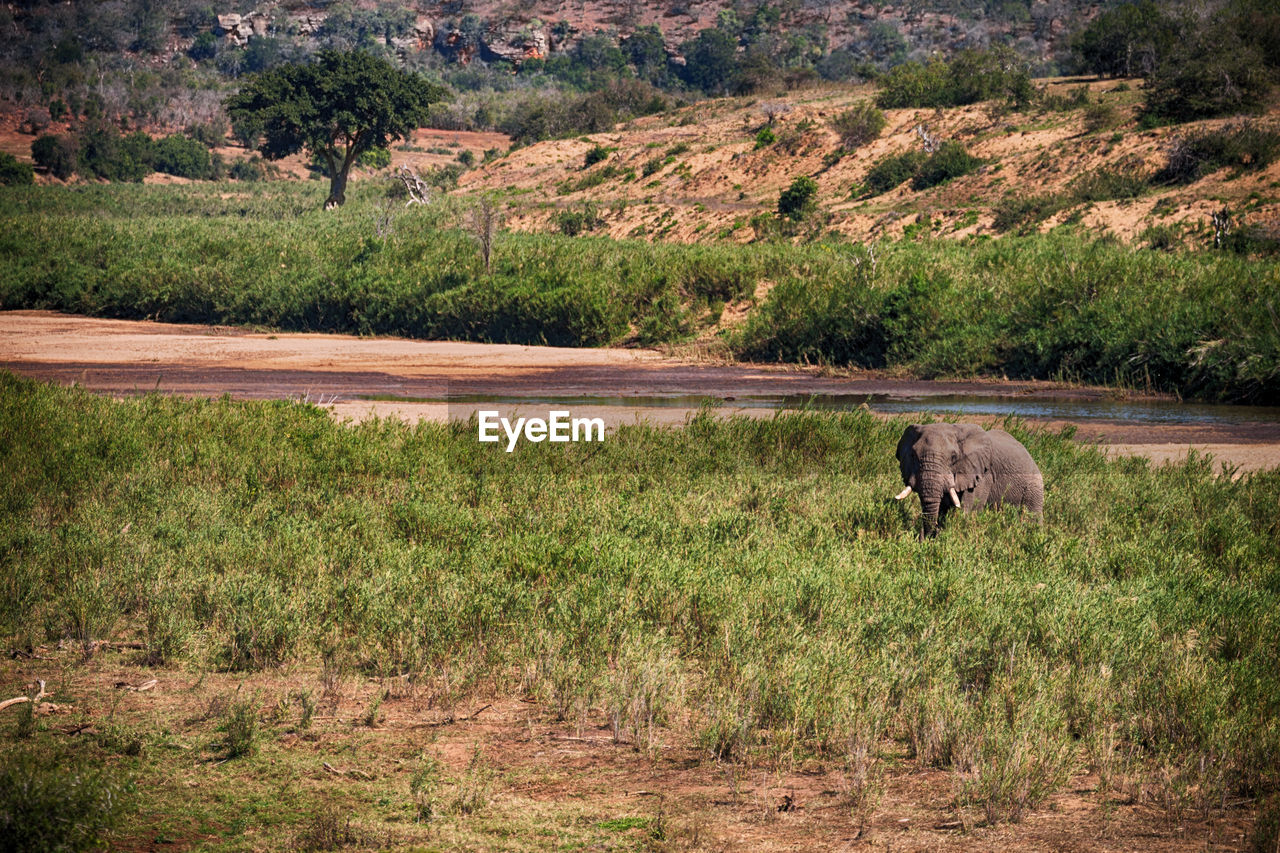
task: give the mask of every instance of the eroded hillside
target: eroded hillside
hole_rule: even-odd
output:
[[[529,145],[463,176],[459,192],[491,191],[509,205],[509,226],[522,231],[578,230],[613,236],[697,242],[720,238],[744,242],[766,234],[801,237],[832,231],[860,241],[912,233],[948,237],[1048,228],[1071,222],[1130,241],[1202,243],[1213,238],[1212,215],[1226,209],[1233,226],[1280,223],[1280,162],[1257,170],[1247,164],[1213,169],[1189,183],[1159,177],[1179,141],[1207,132],[1276,132],[1280,123],[1274,110],[1257,118],[1215,120],[1144,130],[1136,124],[1142,94],[1138,80],[1038,80],[1049,99],[1017,111],[988,102],[959,108],[886,110],[887,125],[878,139],[846,152],[830,121],[875,92],[872,87],[822,88],[769,99],[753,97],[714,100],[621,124],[612,132]],[[948,140],[959,142],[983,163],[973,172],[918,192],[909,181],[876,195],[866,185],[869,169],[884,158]],[[780,192],[801,175],[817,181],[816,212],[803,223],[780,223],[776,213]],[[760,145],[756,136],[768,126],[775,141]],[[586,167],[590,151],[608,155]]]

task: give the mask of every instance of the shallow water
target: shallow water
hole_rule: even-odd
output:
[[[663,408],[697,409],[701,407],[746,409],[852,411],[864,407],[881,413],[930,412],[945,415],[1000,417],[1009,415],[1040,420],[1093,420],[1143,424],[1184,425],[1232,425],[1280,422],[1280,407],[1239,406],[1165,401],[1141,401],[1035,396],[832,394],[776,395],[713,397],[686,395],[551,396],[461,395],[430,399],[371,394],[363,399],[409,402],[431,402],[473,407],[489,403],[500,407],[615,406],[633,409]]]

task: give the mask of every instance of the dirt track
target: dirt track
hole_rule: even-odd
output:
[[[0,311],[0,368],[27,376],[124,396],[152,391],[186,395],[308,399],[329,407],[339,417],[396,416],[406,420],[464,418],[482,404],[474,398],[499,399],[502,407],[531,411],[546,407],[541,398],[584,397],[573,409],[575,416],[602,416],[610,426],[626,422],[683,423],[695,409],[696,403],[655,406],[653,398],[704,397],[723,401],[717,412],[768,416],[770,409],[733,407],[734,399],[772,395],[882,394],[915,397],[952,394],[1001,395],[1028,398],[1102,398],[1107,392],[1036,382],[925,382],[897,380],[866,372],[833,376],[814,369],[779,366],[707,364],[672,359],[650,350],[556,348],[308,334],[268,334],[230,328],[97,319],[48,312]],[[1138,424],[1091,419],[1075,422],[1080,440],[1102,442],[1113,452],[1146,456],[1160,462],[1180,459],[1191,446],[1243,471],[1280,467],[1280,422],[1222,425]],[[1067,421],[1042,421],[1055,429]],[[617,404],[632,396],[638,405]]]

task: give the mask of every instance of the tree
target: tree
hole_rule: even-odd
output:
[[[0,185],[25,185],[33,183],[33,169],[31,165],[18,160],[11,154],[0,152]]]
[[[1116,76],[1148,76],[1163,59],[1184,37],[1188,28],[1184,21],[1152,0],[1121,4],[1100,14],[1072,39],[1071,48],[1084,66],[1099,75]]]
[[[78,149],[75,139],[66,135],[46,135],[38,138],[31,144],[32,156],[36,165],[46,170],[55,177],[65,180],[75,173],[78,167]]]
[[[497,232],[501,229],[502,213],[488,196],[481,196],[470,211],[466,225],[468,231],[477,244],[487,272],[491,269],[492,252]]]
[[[282,65],[256,75],[241,91],[227,99],[227,110],[240,138],[260,138],[257,148],[267,160],[277,160],[305,149],[326,163],[332,184],[324,208],[331,209],[343,204],[350,169],[361,153],[373,147],[387,148],[393,140],[404,138],[426,120],[429,104],[444,98],[446,91],[414,74],[396,69],[390,62],[363,52],[322,51],[312,63]]]
[[[722,94],[730,88],[737,71],[737,42],[732,36],[719,29],[702,29],[696,37],[682,46],[686,61],[684,72],[687,82],[709,94]]]
[[[658,82],[666,75],[667,59],[664,37],[660,29],[655,25],[648,25],[637,28],[634,33],[622,42],[622,50],[636,70],[637,75],[651,82]]]
[[[797,221],[804,220],[817,204],[815,198],[818,191],[818,186],[815,180],[807,176],[799,176],[793,180],[792,184],[780,194],[777,209],[778,215]]]

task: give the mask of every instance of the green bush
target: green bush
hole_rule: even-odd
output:
[[[190,179],[207,179],[211,177],[213,169],[211,156],[207,147],[200,142],[182,135],[173,134],[156,142],[154,147],[153,164],[156,171]]]
[[[125,786],[101,768],[91,767],[90,763],[69,754],[7,745],[0,758],[0,834],[5,849],[18,850],[77,851],[101,849],[106,841],[106,834],[117,822]]]
[[[32,144],[32,155],[36,166],[43,168],[56,177],[63,180],[70,178],[78,169],[78,145],[70,135],[46,135],[38,138]]]
[[[1081,174],[1074,178],[1068,185],[1068,193],[1077,202],[1095,202],[1119,199],[1135,198],[1143,194],[1149,188],[1149,176],[1138,166],[1127,167],[1121,166],[1113,168],[1102,166]]]
[[[909,150],[897,154],[887,155],[875,163],[868,172],[864,180],[864,184],[872,194],[880,194],[895,188],[915,176],[928,156],[923,152],[916,150]]]
[[[1005,197],[998,202],[993,209],[994,215],[992,226],[996,231],[1004,232],[1016,229],[1022,232],[1030,231],[1038,224],[1071,204],[1072,200],[1068,197],[1060,194],[1027,195],[1016,193]]]
[[[565,236],[574,237],[586,232],[595,230],[604,224],[604,220],[599,214],[595,205],[589,203],[578,209],[572,209],[561,211],[554,217],[559,232]]]
[[[760,149],[774,144],[777,138],[772,128],[767,126],[760,129],[755,136],[755,149]]]
[[[1280,156],[1280,132],[1255,122],[1243,121],[1215,129],[1205,129],[1176,137],[1168,143],[1166,165],[1151,178],[1155,183],[1182,184],[1191,183],[1212,172],[1225,167],[1234,167],[1238,172],[1259,171],[1266,168]]]
[[[376,146],[364,151],[358,156],[356,162],[358,166],[372,170],[386,169],[391,163],[391,154],[388,148]],[[458,161],[464,166],[469,165],[461,160],[461,154]],[[468,150],[463,154],[471,154]],[[474,162],[474,156],[471,161]]]
[[[1231,114],[1262,112],[1271,92],[1273,71],[1259,48],[1241,43],[1233,31],[1219,27],[1211,30],[1209,34],[1190,39],[1158,66],[1148,79],[1146,87],[1146,111],[1152,118],[1182,122]]]
[[[81,135],[78,159],[81,167],[88,175],[108,180],[138,183],[154,170],[155,144],[148,135],[140,131],[124,136],[108,125],[97,124],[90,127]]]
[[[924,65],[913,61],[894,67],[881,78],[875,105],[882,108],[939,107],[956,106],[996,99],[1003,99],[1016,104],[1028,104],[1035,94],[1027,64],[1009,48],[1000,47],[984,50],[965,49],[946,61],[935,59]]]
[[[228,176],[239,181],[258,181],[266,179],[266,169],[265,164],[258,155],[249,158],[236,160],[228,169]]]
[[[1280,335],[1267,314],[1253,309],[1256,300],[1280,287],[1280,276],[1267,260],[1246,263],[1229,256],[1134,252],[1053,232],[1023,238],[1009,237],[987,244],[903,243],[877,254],[878,279],[862,279],[870,264],[849,266],[780,279],[763,306],[751,315],[733,345],[743,358],[905,368],[924,376],[981,374],[1045,378],[1070,376],[1082,381],[1106,384],[1125,382],[1196,396],[1237,400],[1280,401]],[[1040,203],[1035,216],[1062,203],[1052,198]],[[1032,213],[1009,216],[1009,223],[1030,220]],[[1258,242],[1245,251],[1262,254],[1266,242]]]
[[[0,152],[0,185],[12,186],[19,185],[28,185],[33,183],[34,177],[33,167],[29,164],[20,161],[11,154]]]
[[[951,78],[949,66],[941,59],[933,59],[926,65],[914,61],[906,62],[893,68],[879,80],[880,91],[876,94],[875,103],[881,108],[940,107],[953,105],[954,92],[951,87]]]
[[[584,168],[588,168],[607,159],[616,149],[596,144],[584,154]]]
[[[816,204],[816,195],[818,191],[818,185],[815,180],[807,176],[799,176],[793,180],[789,187],[780,193],[777,209],[778,215],[796,221],[802,221],[812,212]]]
[[[1119,113],[1113,104],[1102,102],[1095,102],[1087,105],[1084,109],[1083,124],[1086,132],[1093,133],[1112,128],[1119,122]]]
[[[923,160],[912,180],[912,189],[919,191],[941,184],[974,171],[982,165],[984,161],[969,154],[963,144],[953,140],[941,142],[936,151]]]
[[[854,150],[879,137],[887,123],[883,113],[868,101],[861,101],[853,107],[837,116],[830,122],[833,129],[839,135],[842,146],[847,150]]]

